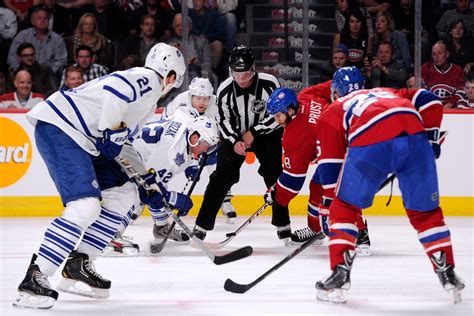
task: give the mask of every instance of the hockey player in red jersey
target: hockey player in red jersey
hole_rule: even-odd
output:
[[[355,223],[362,209],[370,206],[377,191],[389,174],[393,173],[397,176],[407,214],[412,225],[417,230],[419,240],[423,246],[444,289],[453,292],[455,302],[461,301],[461,292],[465,285],[454,273],[454,259],[449,230],[445,223],[439,203],[439,198],[435,158],[440,155],[439,138],[439,128],[442,117],[442,106],[437,97],[425,90],[411,91],[403,90],[397,95],[393,90],[381,88],[363,91],[364,80],[359,70],[354,67],[346,67],[338,70],[335,74],[331,84],[331,97],[337,100],[320,116],[317,127],[317,133],[321,148],[320,164],[325,158],[340,154],[348,148],[337,183],[334,200],[330,208],[330,226],[329,243],[331,275],[325,280],[316,282],[317,296],[319,300],[343,303],[347,301],[347,291],[350,287],[350,274],[355,254],[355,243],[358,231]],[[326,169],[331,168],[331,164],[327,163]],[[411,101],[406,98],[411,95]]]
[[[278,178],[277,183],[268,190],[265,195],[265,202],[272,204],[277,204],[286,207],[289,203],[300,191],[305,181],[307,171],[310,164],[317,157],[316,130],[316,122],[323,109],[329,102],[323,98],[315,98],[306,104],[299,104],[295,93],[287,88],[279,88],[274,90],[267,102],[267,110],[274,118],[277,123],[285,129],[282,140],[284,154],[282,174]],[[310,199],[308,207],[308,227],[293,232],[291,236],[291,243],[301,243],[317,235],[316,244],[322,244],[325,236],[321,229],[317,205],[321,198],[322,188],[311,181],[310,188]]]

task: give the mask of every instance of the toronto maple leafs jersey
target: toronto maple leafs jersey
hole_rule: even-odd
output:
[[[129,138],[132,139],[137,136],[145,122],[151,118],[156,109],[156,104],[162,93],[161,83],[158,74],[149,68],[138,67],[123,71],[118,71],[86,83],[74,89],[56,92],[45,101],[40,103],[27,113],[27,117],[33,125],[39,120],[55,125],[63,131],[85,150],[93,155],[100,155],[95,145],[97,137],[102,137],[104,129],[117,129],[123,121],[130,131]]]
[[[176,96],[176,98],[168,104],[161,118],[167,118],[171,116],[179,109],[187,111],[190,115],[194,118],[201,116],[201,115],[192,105],[190,91],[184,91]],[[217,112],[217,107],[215,103],[216,101],[215,95],[212,95],[210,98],[208,107],[203,115],[215,119]]]
[[[157,180],[166,184],[176,175],[182,172],[193,162],[193,158],[188,141],[188,128],[193,118],[181,111],[177,111],[174,115],[166,119],[163,119],[145,124],[139,136],[134,140],[133,145],[140,155],[144,162],[146,168],[149,169],[153,168],[157,174]]]

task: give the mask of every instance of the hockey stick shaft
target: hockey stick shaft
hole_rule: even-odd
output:
[[[233,239],[246,227],[258,217],[270,204],[266,203],[265,203],[253,214],[237,229],[233,232],[229,233],[226,234],[226,239],[218,243],[208,243],[204,242],[204,243],[208,248],[215,249],[220,249],[224,247],[226,245]]]
[[[230,292],[237,293],[241,294],[246,292],[257,284],[259,283],[271,274],[300,253],[313,243],[318,238],[317,234],[308,240],[279,262],[251,283],[247,284],[239,284],[229,279],[225,280],[224,289]]]
[[[187,193],[187,196],[191,196],[192,193],[205,166],[208,157],[207,154],[203,154],[202,159],[200,163],[198,171],[192,180],[192,184]],[[162,251],[165,246],[167,241],[176,225],[176,221],[173,221],[166,235],[161,243],[154,245],[151,246],[151,252],[154,253],[158,253]],[[187,185],[189,182],[188,180]]]
[[[206,255],[207,257],[217,265],[223,264],[237,260],[247,257],[251,255],[253,251],[252,247],[248,246],[238,249],[230,253],[225,254],[221,256],[218,256],[211,252],[209,250],[202,242],[199,238],[197,238],[185,223],[175,214],[167,207],[165,209],[172,218],[176,222],[181,226],[183,230]],[[130,164],[127,160],[119,156],[116,160],[123,168],[127,170],[130,174],[137,182],[140,185],[147,191],[155,190],[154,187],[159,191],[158,184],[149,185],[138,173]]]

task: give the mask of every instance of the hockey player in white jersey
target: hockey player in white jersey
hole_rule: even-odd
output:
[[[49,284],[48,277],[53,275],[62,263],[66,261],[59,289],[98,298],[108,298],[111,282],[96,273],[92,262],[114,236],[122,218],[128,211],[136,198],[137,190],[124,174],[114,159],[121,153],[125,143],[140,134],[141,127],[155,112],[157,101],[174,88],[181,87],[186,66],[180,50],[162,43],[153,46],[146,58],[145,66],[116,72],[89,82],[73,90],[56,92],[29,112],[26,116],[35,127],[35,139],[38,150],[45,162],[65,207],[61,216],[54,219],[47,229],[37,254],[33,255],[25,277],[18,287],[19,295],[13,302],[13,306],[48,309],[53,306],[59,295]],[[146,195],[146,202],[156,207],[162,205],[164,200],[185,215],[192,206],[191,200],[185,195],[163,190]],[[89,290],[75,292],[73,288],[78,281],[88,286]],[[136,165],[135,169],[146,174],[145,166]],[[107,189],[118,187],[109,194]]]
[[[189,86],[189,90],[181,93],[167,106],[163,116],[165,118],[171,116],[177,111],[183,111],[194,118],[202,115],[214,118],[216,117],[217,113],[216,101],[212,86],[208,79],[204,78],[194,78]],[[226,219],[227,223],[233,224],[237,215],[234,207],[231,202],[233,196],[230,190],[229,190],[222,204],[221,209]],[[206,164],[206,168],[210,174],[215,170],[217,159],[216,161],[217,150],[213,156],[209,157]],[[198,171],[198,165],[194,164],[188,170],[187,168],[186,177],[191,176]]]

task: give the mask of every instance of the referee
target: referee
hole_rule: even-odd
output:
[[[263,178],[267,187],[274,185],[282,172],[282,145],[281,141],[283,130],[266,111],[266,102],[273,90],[280,86],[279,82],[273,75],[262,73],[257,73],[254,66],[255,58],[251,49],[245,46],[238,46],[232,50],[229,60],[230,77],[221,84],[217,91],[218,123],[222,138],[218,149],[216,170],[210,175],[209,183],[204,194],[204,199],[197,218],[194,233],[197,237],[204,240],[207,231],[214,228],[216,216],[227,192],[240,179],[240,169],[245,159],[247,151],[254,152],[260,163],[258,172]],[[272,225],[277,226],[277,236],[287,244],[291,233],[288,207],[273,205]]]

